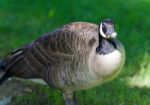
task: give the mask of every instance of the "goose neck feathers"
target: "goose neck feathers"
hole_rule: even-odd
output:
[[[99,45],[96,49],[96,53],[103,55],[105,55],[111,53],[115,50],[117,49],[116,43],[112,40],[110,39],[105,39],[100,37],[99,41]]]

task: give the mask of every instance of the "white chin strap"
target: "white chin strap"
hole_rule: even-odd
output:
[[[116,32],[112,33],[113,34],[108,36],[103,32],[102,27],[102,22],[100,25],[100,30],[99,28],[101,36],[105,38],[110,38],[108,37],[115,38],[116,38],[117,34]]]
[[[102,29],[102,22],[100,25],[100,33],[102,36],[103,37],[107,38],[106,33],[105,35]]]

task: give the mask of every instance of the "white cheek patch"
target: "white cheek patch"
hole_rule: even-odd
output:
[[[102,37],[106,38],[107,37],[106,34],[105,35],[102,29],[102,22],[100,25],[100,35],[102,35]]]

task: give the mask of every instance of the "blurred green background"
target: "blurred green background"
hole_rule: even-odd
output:
[[[114,80],[96,88],[88,90],[80,91],[76,93],[79,101],[80,105],[150,105],[150,47],[150,0],[125,0],[127,1],[119,0],[80,0],[0,0],[0,55],[1,57],[5,55],[14,49],[31,42],[43,34],[52,30],[60,26],[71,22],[78,21],[84,21],[99,24],[101,20],[107,18],[111,18],[116,21],[118,36],[119,40],[121,40],[125,47],[126,51],[126,61],[125,66],[123,70],[119,76]],[[61,92],[41,85],[32,86],[36,89],[34,92],[27,94],[23,96],[15,96],[12,105],[64,105],[62,97]]]

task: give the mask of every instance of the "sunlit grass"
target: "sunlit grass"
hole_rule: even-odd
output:
[[[143,87],[148,87],[146,88],[150,87],[150,55],[147,53],[146,53],[143,58],[143,60],[141,60],[140,68],[139,68],[137,73],[131,77],[130,77],[127,79],[129,84],[129,85],[133,86],[137,86],[142,88]]]

